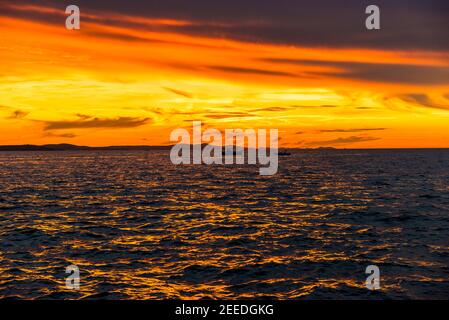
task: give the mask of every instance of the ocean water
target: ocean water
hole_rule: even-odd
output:
[[[278,175],[260,177],[257,166],[242,165],[238,166],[172,165],[165,151],[14,152],[0,152],[0,297],[35,299],[154,299],[177,298],[193,299],[210,298],[232,299],[241,298],[306,299],[449,299],[449,150],[338,150],[306,151],[296,150],[289,156],[280,158]],[[377,264],[381,274],[379,291],[371,291],[365,288],[365,267]],[[65,288],[65,268],[73,263],[80,268],[80,291]]]

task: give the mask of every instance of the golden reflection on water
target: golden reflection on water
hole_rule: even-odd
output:
[[[185,299],[215,298],[219,299],[254,298],[297,299],[424,297],[430,285],[442,296],[447,272],[447,220],[441,217],[442,211],[431,210],[438,199],[447,199],[447,193],[437,198],[423,198],[415,191],[427,187],[416,172],[416,180],[407,172],[402,173],[387,159],[375,157],[369,162],[359,156],[341,162],[340,155],[300,154],[282,159],[279,175],[269,178],[257,176],[257,168],[249,166],[227,167],[172,166],[165,160],[166,154],[136,153],[110,155],[82,154],[76,157],[55,153],[36,163],[29,155],[18,159],[0,155],[0,182],[5,186],[0,205],[7,214],[1,216],[0,233],[2,248],[0,255],[0,297],[75,299],[87,298],[140,299],[180,298]],[[365,288],[365,267],[371,263],[381,266],[381,290],[375,294]],[[65,266],[76,264],[81,270],[81,287],[78,292],[65,288]],[[434,180],[447,178],[448,173],[440,168],[434,174]],[[413,197],[419,200],[420,209],[412,209]],[[379,177],[380,166],[385,173]]]

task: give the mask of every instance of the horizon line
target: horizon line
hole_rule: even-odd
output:
[[[21,148],[32,147],[37,148],[54,147],[58,147],[68,146],[76,148],[104,149],[111,148],[170,148],[177,144],[165,145],[105,145],[99,146],[83,145],[79,145],[67,143],[34,144],[27,143],[25,144],[10,144],[0,145],[0,151],[35,151],[33,150],[1,150],[1,148]],[[278,147],[277,149],[307,150],[318,150],[323,149],[332,150],[424,150],[429,149],[427,150],[449,149],[449,145],[448,147],[336,147],[330,146],[308,147],[289,147]],[[45,150],[35,150],[38,151],[68,151],[70,150],[47,149]],[[200,145],[208,145],[204,143]],[[232,145],[236,147],[238,146]],[[266,149],[270,149],[269,147]]]

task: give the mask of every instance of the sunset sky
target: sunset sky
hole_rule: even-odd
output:
[[[362,1],[309,1],[261,0],[196,1],[176,0],[152,1],[0,1],[0,145],[66,143],[94,146],[115,145],[168,145],[172,129],[191,126],[192,120],[201,120],[207,128],[278,128],[281,147],[392,148],[425,147],[449,147],[449,1],[373,1],[381,8],[381,30],[369,31],[365,29],[365,7],[373,3]],[[65,7],[71,4],[79,5],[81,12],[81,30],[65,29]]]

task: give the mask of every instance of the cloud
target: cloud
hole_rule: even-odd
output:
[[[264,108],[260,108],[254,109],[251,111],[257,112],[261,111],[276,112],[280,112],[289,110],[289,108],[287,107],[266,107]]]
[[[353,129],[328,129],[318,130],[319,133],[352,133],[370,131],[377,131],[388,130],[385,128],[355,128]]]
[[[436,51],[449,49],[449,28],[447,28],[447,14],[449,6],[447,0],[377,0],[376,4],[381,8],[381,31],[368,32],[364,26],[365,10],[368,3],[357,0],[346,0],[343,6],[339,1],[327,0],[308,1],[304,0],[260,0],[256,6],[253,1],[230,0],[226,1],[194,0],[133,1],[131,6],[128,2],[113,0],[78,0],[77,4],[85,13],[85,21],[138,28],[154,31],[176,32],[184,34],[226,38],[263,43],[273,43],[299,46],[394,49],[407,50],[419,49]],[[6,16],[19,16],[42,21],[52,21],[60,23],[60,18],[56,12],[39,10],[17,10],[17,6],[22,6],[30,4],[55,8],[63,13],[64,4],[57,0],[15,0],[16,9],[5,6],[0,10]],[[144,17],[151,20],[137,19],[137,17]]]
[[[347,144],[363,142],[379,140],[380,138],[361,136],[353,136],[349,137],[342,137],[330,140],[324,141],[319,141],[307,142],[306,145],[311,147],[318,146],[331,146],[336,145]]]
[[[69,139],[77,137],[78,135],[71,133],[56,134],[49,132],[48,132],[43,135],[46,137],[52,137],[65,138],[69,138]]]
[[[206,114],[204,115],[206,118],[217,119],[236,118],[243,117],[253,116],[252,114],[245,112],[230,112],[226,113],[222,113],[210,114]]]
[[[303,108],[316,108],[314,109],[321,108],[334,108],[338,106],[332,105],[320,105],[316,106],[300,105],[293,105],[289,106],[277,107],[278,106],[271,107],[257,108],[250,111],[257,112],[263,111],[272,112],[281,112],[290,110],[294,109]]]
[[[93,118],[92,116],[78,113],[78,114],[75,115],[81,119],[85,120]]]
[[[114,119],[100,118],[94,117],[96,118],[80,118],[79,120],[69,121],[43,121],[45,130],[73,129],[101,128],[127,128],[138,127],[149,123],[151,119],[147,118],[121,117]]]
[[[20,119],[25,117],[30,113],[22,110],[16,110],[7,118],[10,119]]]
[[[173,44],[174,42],[167,41],[142,37],[128,34],[114,32],[110,32],[102,31],[103,32],[95,31],[85,31],[86,34],[96,37],[122,41],[131,42],[140,42],[169,44]]]
[[[93,37],[102,38],[120,41],[125,42],[135,42],[151,44],[162,44],[184,46],[203,48],[221,49],[232,50],[237,50],[229,46],[209,44],[205,44],[197,43],[187,40],[183,41],[173,41],[163,40],[155,38],[143,37],[130,34],[116,32],[102,31],[93,31],[82,29],[81,31],[82,33]],[[98,21],[104,23],[106,21]],[[130,25],[132,26],[132,22]]]
[[[300,105],[294,105],[290,107],[295,108],[335,108],[338,106],[334,105],[320,105],[316,106]]]
[[[164,89],[168,91],[184,97],[189,98],[190,98],[190,99],[194,97],[193,95],[187,92],[171,88],[167,87],[163,87]]]
[[[443,105],[433,102],[426,94],[420,93],[412,93],[408,94],[405,94],[397,96],[404,101],[410,103],[417,104],[425,107],[432,108],[448,110],[449,109],[449,105]]]
[[[207,68],[218,71],[228,72],[232,73],[249,74],[265,75],[272,76],[296,76],[296,75],[289,73],[280,71],[262,70],[263,69],[247,68],[234,67],[226,66],[208,66]]]
[[[263,60],[276,63],[303,65],[318,67],[328,67],[332,70],[326,72],[322,71],[308,72],[308,74],[342,78],[363,80],[375,82],[418,84],[426,85],[445,84],[449,84],[449,67],[424,65],[402,64],[372,63],[345,61],[306,60],[300,59],[269,58]]]

